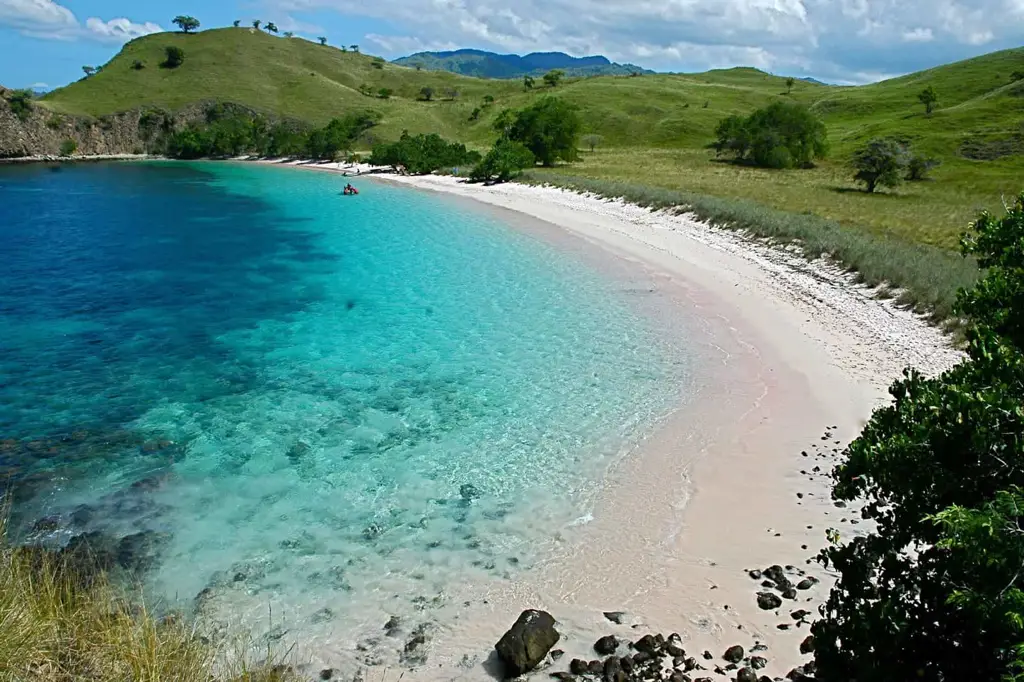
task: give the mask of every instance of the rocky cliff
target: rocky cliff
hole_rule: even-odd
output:
[[[166,135],[189,125],[208,120],[212,104],[200,103],[173,113],[151,108],[136,109],[98,118],[62,114],[50,110],[42,103],[34,101],[19,101],[13,92],[0,87],[0,159],[41,156],[57,156],[70,147],[69,140],[74,141],[74,156],[137,154],[163,154]]]

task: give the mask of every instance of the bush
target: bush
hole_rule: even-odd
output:
[[[165,59],[161,66],[170,69],[176,68],[184,62],[185,56],[184,50],[182,48],[175,46],[167,46],[165,49]]]
[[[535,162],[534,154],[522,144],[504,138],[499,140],[483,159],[474,167],[470,175],[471,180],[478,182],[486,182],[490,181],[507,182],[521,173],[523,169],[533,166]]]
[[[310,158],[321,160],[334,160],[340,152],[349,150],[352,144],[358,136],[378,124],[382,116],[375,112],[352,112],[339,119],[334,119],[323,128],[314,130],[309,133],[306,148],[307,153]]]
[[[927,179],[930,172],[941,164],[939,160],[926,157],[920,154],[912,154],[907,161],[907,170],[906,179],[910,181],[921,181]]]
[[[12,112],[21,120],[24,121],[28,119],[32,111],[32,105],[33,93],[27,89],[13,90],[5,95]]]
[[[428,86],[426,86],[420,89],[419,98],[424,101],[431,101],[434,95],[434,89]]]
[[[964,254],[977,256],[985,276],[976,286],[958,295],[958,310],[968,320],[966,360],[937,377],[928,378],[911,369],[891,387],[892,403],[875,411],[859,437],[848,446],[833,474],[835,500],[864,503],[862,515],[876,523],[874,530],[823,550],[820,560],[840,577],[822,611],[822,619],[813,625],[816,680],[1019,680],[1024,668],[1024,650],[1021,646],[1024,620],[1024,533],[1024,326],[1024,197],[1022,193],[1003,218],[983,213],[962,242]]]
[[[545,74],[543,77],[545,84],[550,87],[556,87],[562,80],[565,74],[564,70],[554,69]]]
[[[62,124],[62,120],[58,115],[53,115],[46,121],[46,125],[48,129],[52,130],[56,130],[60,128]]]
[[[398,141],[390,144],[382,143],[375,145],[368,163],[377,166],[389,166],[397,171],[402,170],[414,175],[428,174],[440,169],[475,164],[480,161],[480,153],[468,151],[463,144],[446,141],[436,134],[410,136],[406,131]]]
[[[60,146],[60,155],[66,157],[73,155],[78,149],[77,142],[73,139],[70,138],[63,141]]]
[[[381,99],[389,99],[393,94],[393,90],[389,88],[383,87],[378,90],[378,97]]]
[[[577,146],[582,124],[575,106],[555,97],[544,97],[531,106],[512,114],[501,114],[495,124],[499,132],[511,140],[522,144],[533,153],[537,160],[545,166],[552,166],[559,159],[571,162],[577,158]]]
[[[776,102],[765,108],[757,110],[747,117],[731,116],[721,120],[716,130],[716,141],[713,145],[718,153],[732,154],[736,161],[760,167],[781,169],[797,167],[804,168],[812,167],[815,159],[824,158],[828,151],[827,132],[824,123],[804,106],[789,102]]]
[[[136,71],[141,70],[145,68],[144,62],[137,60],[133,60],[132,66],[131,68]]]
[[[854,152],[853,159],[853,165],[856,171],[855,180],[865,184],[867,192],[872,193],[880,186],[885,187],[896,187],[903,181],[903,174],[907,164],[907,155],[905,147],[897,141],[890,139],[874,139]]]

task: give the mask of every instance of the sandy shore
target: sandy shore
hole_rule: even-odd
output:
[[[867,290],[827,261],[810,263],[784,250],[766,247],[728,230],[713,229],[692,219],[555,189],[511,184],[485,188],[445,177],[385,177],[387,181],[469,199],[535,219],[571,242],[616,280],[651,293],[644,305],[653,316],[682,316],[691,321],[687,338],[701,357],[697,394],[609,473],[592,521],[552,538],[550,558],[523,582],[496,585],[435,637],[429,666],[404,679],[482,679],[489,650],[522,608],[545,608],[559,619],[566,656],[550,670],[563,670],[572,656],[594,658],[590,647],[598,635],[613,633],[634,639],[647,632],[680,632],[690,656],[709,649],[718,661],[727,646],[767,644],[768,674],[780,675],[803,660],[797,648],[808,630],[789,615],[798,608],[814,612],[827,593],[830,577],[809,559],[825,544],[825,529],[836,528],[843,536],[858,532],[855,516],[830,504],[826,474],[836,454],[859,430],[873,408],[886,399],[885,389],[907,364],[935,373],[958,359],[939,331]],[[788,563],[822,581],[776,611],[760,611],[754,596],[761,588],[746,571]],[[602,611],[627,611],[627,623],[615,626],[602,616]],[[325,164],[305,167],[351,173],[362,168]]]
[[[144,154],[105,154],[101,155],[74,155],[70,156],[52,155],[38,155],[0,159],[0,163],[5,164],[36,163],[47,162],[67,163],[111,161],[135,161],[160,158],[162,157]]]

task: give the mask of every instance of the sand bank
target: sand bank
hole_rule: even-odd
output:
[[[492,586],[434,635],[429,665],[404,679],[483,679],[489,649],[523,608],[546,608],[560,621],[566,655],[552,670],[563,670],[572,656],[594,658],[591,646],[598,635],[613,633],[634,639],[648,632],[680,632],[687,652],[712,669],[727,646],[767,644],[768,673],[777,676],[803,660],[797,649],[808,628],[789,615],[800,608],[814,612],[827,593],[831,578],[809,559],[825,544],[825,530],[834,527],[844,536],[858,531],[855,515],[830,504],[826,475],[838,451],[857,433],[873,407],[886,399],[885,389],[908,364],[930,373],[947,367],[959,357],[939,331],[889,301],[879,300],[831,262],[809,262],[786,250],[768,247],[730,231],[711,228],[685,215],[674,215],[556,189],[509,184],[485,188],[445,177],[385,177],[389,181],[466,198],[531,217],[580,241],[616,279],[651,294],[653,314],[691,319],[688,338],[702,358],[695,396],[608,473],[590,522],[566,529],[551,540],[550,557],[525,580]],[[822,581],[771,612],[758,609],[755,596],[762,588],[746,571],[787,563]],[[624,624],[610,624],[602,611],[627,611]],[[332,163],[307,167],[325,170],[366,170]],[[699,659],[707,648],[717,661]]]

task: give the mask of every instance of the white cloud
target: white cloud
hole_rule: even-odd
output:
[[[689,70],[743,64],[853,82],[871,74],[899,73],[978,53],[981,46],[990,49],[1018,44],[1024,32],[1024,0],[517,0],[514,4],[504,0],[264,0],[281,12],[301,13],[308,10],[328,10],[375,19],[389,27],[364,38],[394,56],[438,45],[481,48],[515,52],[562,50],[576,55],[600,53],[619,61],[644,60],[645,65],[672,70]],[[724,59],[748,60],[724,65]]]
[[[0,27],[9,27],[31,37],[62,40],[73,40],[84,38],[115,42],[122,42],[146,34],[161,31],[161,26],[151,22],[137,24],[125,18],[117,18],[107,21],[96,18],[89,18],[83,27],[71,10],[51,0],[0,0]]]
[[[903,32],[902,37],[905,42],[929,42],[935,39],[932,29],[919,27]]]
[[[151,22],[140,24],[135,23],[125,18],[116,18],[105,22],[100,19],[93,17],[86,20],[86,28],[100,39],[115,42],[124,42],[145,35],[162,31],[160,26]]]

